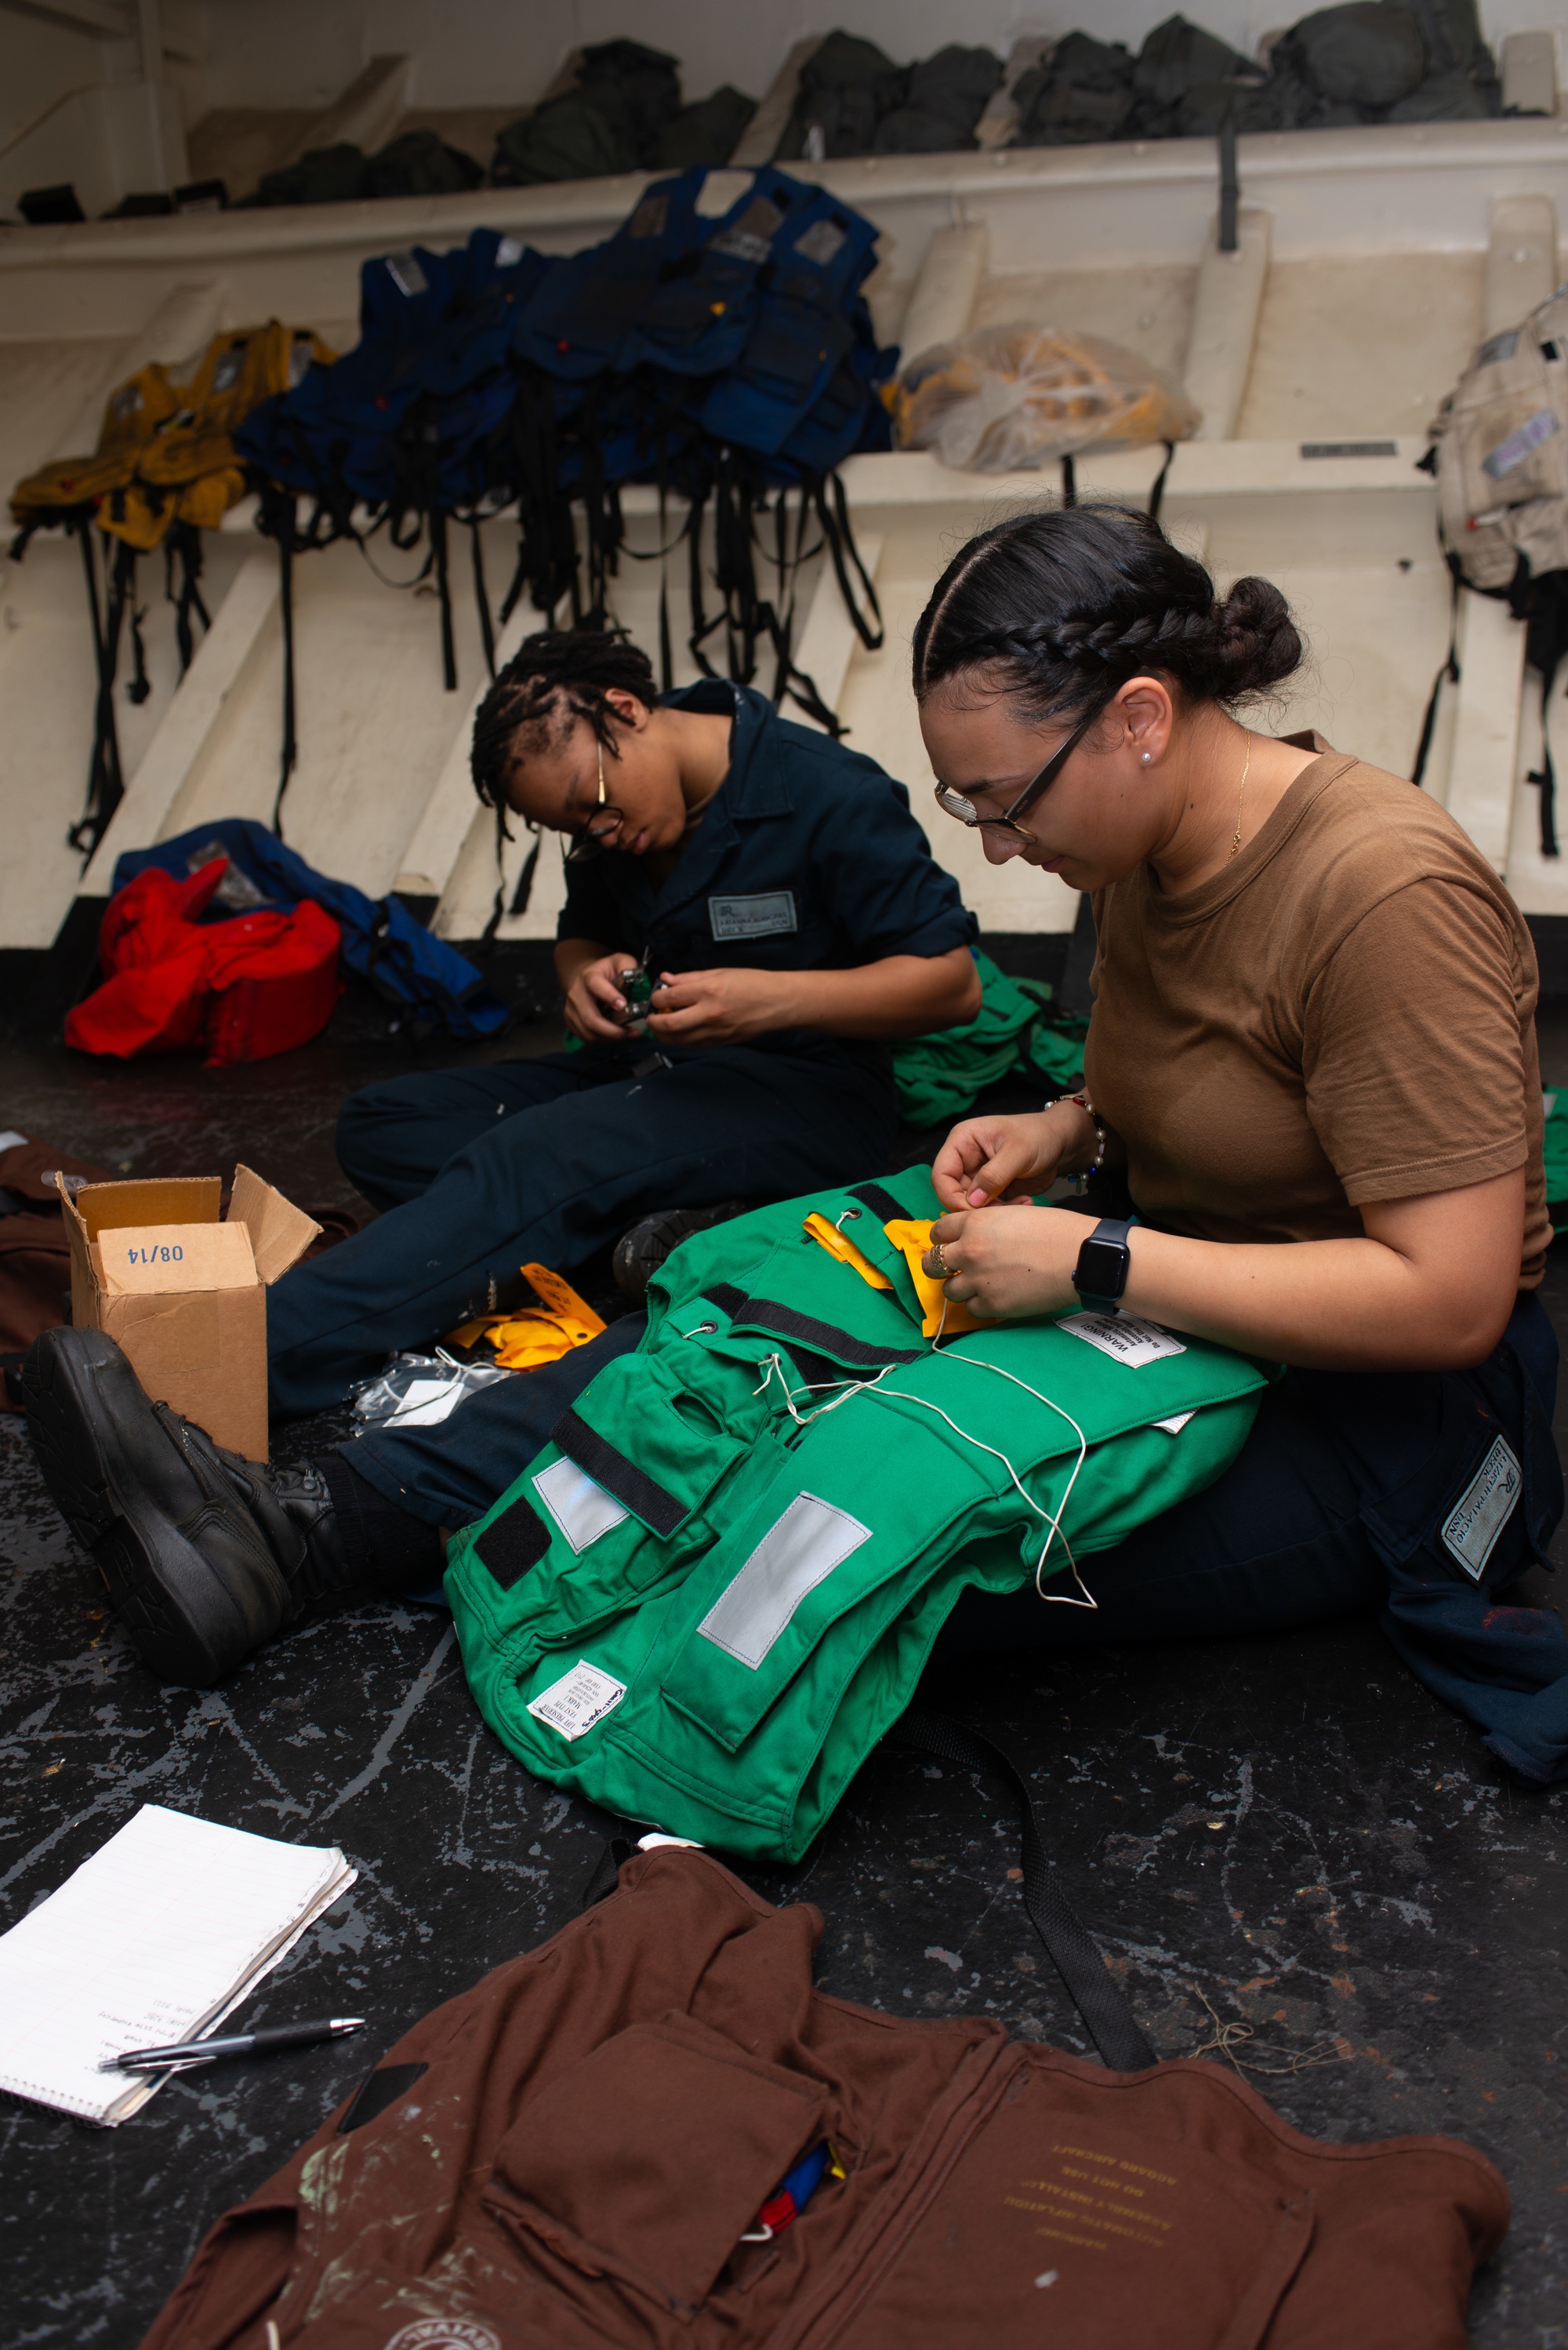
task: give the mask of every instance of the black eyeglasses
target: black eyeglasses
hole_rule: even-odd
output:
[[[624,822],[623,811],[607,801],[603,760],[603,741],[597,743],[598,767],[598,787],[597,801],[586,824],[570,836],[571,845],[565,852],[565,862],[581,864],[590,861],[604,852]]]
[[[1017,820],[1037,803],[1105,707],[1104,703],[1093,706],[1049,761],[1027,785],[1001,817],[980,816],[971,798],[941,784],[935,787],[935,798],[944,812],[971,828],[1007,829],[1026,837]]]

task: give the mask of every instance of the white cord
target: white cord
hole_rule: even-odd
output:
[[[961,1428],[939,1404],[902,1390],[881,1388],[882,1393],[935,1411],[961,1440],[1001,1461],[1026,1505],[1049,1529],[1033,1573],[1037,1595],[1046,1602],[1097,1608],[1097,1603],[1084,1583],[1061,1522],[1086,1455],[1087,1441],[1080,1427],[1064,1409],[1012,1374],[977,1357],[961,1356],[950,1347],[947,1357],[1002,1375],[1065,1419],[1078,1440],[1079,1451],[1055,1514],[1034,1502],[1008,1456]],[[804,1392],[814,1393],[820,1388],[841,1387],[844,1391],[809,1413],[799,1413],[778,1353],[765,1357],[764,1378],[753,1395],[763,1396],[776,1373],[784,1393],[785,1408],[795,1424],[804,1428],[857,1395],[877,1388],[895,1366],[888,1363],[872,1380],[808,1383]],[[1054,1541],[1060,1538],[1081,1597],[1045,1592],[1040,1580]]]

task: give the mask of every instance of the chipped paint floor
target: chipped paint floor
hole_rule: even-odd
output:
[[[1004,1738],[1023,1762],[1064,1875],[1161,2053],[1236,2062],[1296,2126],[1336,2140],[1443,2129],[1469,2138],[1499,2163],[1516,2199],[1512,2236],[1474,2293],[1471,2339],[1484,2350],[1563,2350],[1568,2344],[1568,2050],[1563,2038],[1564,1950],[1568,1950],[1568,1792],[1524,1794],[1399,1666],[1369,1618],[1283,1637],[1002,1659],[950,1669],[930,1693]],[[6,1823],[0,1848],[0,1925],[23,1916],[145,1800],[263,1833],[343,1846],[359,1882],[268,1981],[247,2021],[348,2012],[372,2019],[358,2039],[172,2082],[130,2124],[102,2134],[0,2098],[0,2225],[7,2344],[130,2350],[215,2215],[261,2184],[415,2018],[573,1917],[607,1824],[588,1807],[530,1780],[478,1720],[442,1613],[371,1606],[310,1622],[209,1693],[161,1689],[139,1663],[39,1484],[19,1419],[0,1414],[1,1724]],[[985,2011],[1014,2032],[1083,2049],[1083,2034],[1022,1909],[1014,1830],[991,1791],[955,1771],[889,1751],[867,1766],[813,1856],[797,1870],[746,1870],[769,1898],[808,1898],[826,1916],[819,1976],[826,1989],[902,2014]],[[0,1052],[0,1118],[141,1173],[192,1171],[245,1157],[302,1200],[345,1199],[329,1151],[337,1098],[405,1057],[370,1019],[286,1061],[211,1076],[177,1063],[106,1071],[43,1047]],[[1547,1303],[1568,1335],[1568,1261],[1550,1265]],[[1568,1032],[1542,1038],[1549,1082],[1568,1078]],[[319,1421],[282,1431],[280,1458],[321,1447]]]

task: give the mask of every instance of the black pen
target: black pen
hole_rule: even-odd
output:
[[[99,2071],[162,2069],[167,2066],[244,2056],[309,2044],[360,2030],[367,2019],[330,2019],[323,2021],[265,2027],[243,2033],[128,2052],[115,2058],[100,2061]]]

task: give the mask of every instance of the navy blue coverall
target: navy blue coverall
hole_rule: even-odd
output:
[[[643,1214],[656,1209],[780,1198],[879,1171],[897,1131],[897,1104],[888,1047],[792,1029],[742,1045],[657,1049],[653,1039],[407,1077],[353,1097],[339,1117],[338,1154],[347,1174],[382,1213],[365,1232],[274,1284],[267,1300],[271,1404],[284,1415],[328,1406],[396,1349],[425,1344],[485,1309],[526,1260],[568,1274]],[[594,940],[670,972],[732,966],[783,971],[856,968],[898,953],[933,958],[974,942],[978,931],[951,877],[934,861],[902,787],[871,760],[777,715],[763,694],[728,682],[704,682],[666,697],[674,708],[733,714],[731,768],[662,887],[638,858],[614,849],[569,871],[559,936]]]

